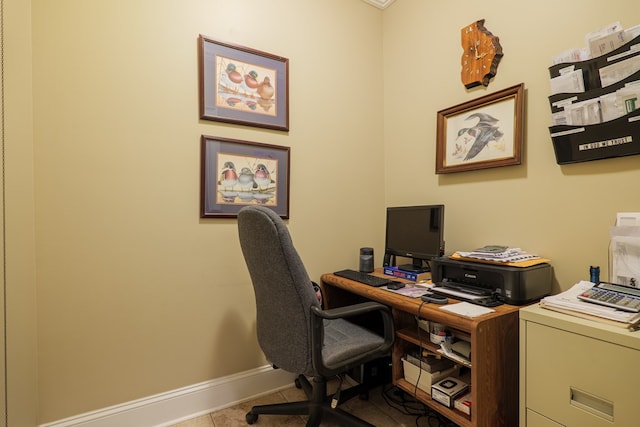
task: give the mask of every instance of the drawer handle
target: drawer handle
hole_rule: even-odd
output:
[[[609,421],[613,421],[614,406],[612,402],[598,397],[594,395],[572,387],[570,387],[570,395],[571,397],[570,404]]]

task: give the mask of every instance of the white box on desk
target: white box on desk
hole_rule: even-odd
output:
[[[415,386],[418,382],[418,388],[431,395],[431,389],[432,385],[441,379],[453,374],[458,370],[458,366],[454,366],[451,368],[441,371],[430,373],[420,369],[419,367],[404,359],[402,359],[404,372],[404,379]]]

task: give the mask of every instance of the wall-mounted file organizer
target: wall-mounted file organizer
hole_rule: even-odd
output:
[[[640,154],[640,109],[632,113],[608,122],[594,125],[578,126],[563,125],[551,126],[550,130],[557,162],[559,164],[565,164]]]
[[[615,116],[611,116],[611,106],[604,102],[605,97],[615,97],[620,90],[628,88],[630,84],[640,82],[640,35],[617,49],[605,55],[585,61],[570,63],[556,64],[548,69],[552,79],[572,73],[575,78],[569,86],[576,90],[550,95],[549,100],[552,113],[556,114],[562,111],[575,111],[585,122],[578,124],[571,122],[571,112],[567,113],[567,122],[559,121],[549,128],[558,165],[640,154],[640,101],[632,99],[628,100],[630,104],[627,114],[621,116],[619,111]],[[586,104],[584,112],[577,107],[581,104]],[[577,87],[583,87],[583,91]]]

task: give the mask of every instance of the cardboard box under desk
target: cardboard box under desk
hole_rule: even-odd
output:
[[[422,370],[417,366],[406,360],[402,359],[405,380],[414,385],[418,382],[418,388],[430,395],[431,395],[431,388],[433,384],[440,380],[457,372],[459,366],[454,366],[451,368],[441,371],[430,373],[424,370]]]

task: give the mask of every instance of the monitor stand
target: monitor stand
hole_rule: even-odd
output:
[[[405,264],[397,266],[398,269],[401,270],[413,272],[420,274],[421,273],[429,272],[430,270],[428,264],[425,266],[423,265],[422,260],[418,259],[414,259],[412,264]]]

